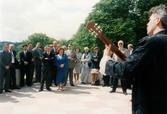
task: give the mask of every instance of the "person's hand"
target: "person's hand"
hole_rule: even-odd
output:
[[[71,62],[73,59],[74,58],[70,58]]]
[[[7,66],[4,68],[8,70],[9,68],[9,66]]]
[[[48,58],[45,58],[45,60],[48,60]]]
[[[32,62],[34,62],[34,58],[32,58]]]
[[[106,44],[106,47],[104,51],[103,56],[111,56],[113,52],[111,50],[111,45],[110,43],[108,47]]]
[[[61,63],[60,68],[63,68],[64,66],[64,64],[62,64]]]
[[[40,57],[39,58],[42,62],[42,57]]]
[[[82,61],[82,62],[86,62],[86,59],[85,59],[83,60]]]
[[[27,65],[29,63],[25,61],[24,64],[25,65]]]
[[[94,59],[95,62],[99,61],[97,60],[99,59]]]

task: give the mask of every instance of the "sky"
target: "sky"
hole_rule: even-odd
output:
[[[55,40],[64,39],[69,40],[77,31],[81,23],[84,23],[84,21],[88,15],[92,10],[94,5],[100,1],[101,0],[0,0],[0,41],[6,41],[19,42],[28,39],[28,36],[34,33],[43,33],[50,37],[57,39]]]

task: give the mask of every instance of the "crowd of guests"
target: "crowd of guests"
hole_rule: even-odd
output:
[[[19,54],[19,63],[16,57],[16,53],[14,50],[14,45],[12,44],[9,45],[5,43],[3,44],[3,48],[0,52],[0,94],[5,90],[5,92],[12,92],[11,89],[19,89],[25,86],[32,86],[33,83],[40,83],[39,92],[43,91],[45,83],[47,91],[51,91],[50,86],[55,85],[58,90],[64,91],[64,86],[66,86],[68,79],[71,86],[75,86],[73,82],[77,83],[81,82],[81,84],[87,84],[90,73],[91,73],[91,85],[93,86],[98,78],[99,72],[100,67],[99,66],[102,55],[99,51],[99,48],[97,47],[94,48],[94,53],[90,53],[89,47],[85,47],[83,54],[82,51],[79,47],[73,48],[72,44],[68,44],[68,49],[66,49],[66,46],[59,46],[57,42],[53,40],[53,43],[44,47],[44,49],[40,49],[41,45],[39,41],[34,48],[32,42],[22,45],[22,50]],[[113,88],[109,93],[115,92],[118,84],[118,79],[114,78],[111,78],[111,83],[109,81],[111,76],[105,75],[103,77],[104,82],[102,87],[108,86],[112,84]],[[128,49],[122,47],[124,43],[121,39],[118,43],[119,50],[123,53],[128,57],[133,49],[133,45],[131,44],[128,45]],[[19,84],[16,84],[16,69],[20,68],[20,77]],[[127,84],[123,81],[121,81],[123,92],[126,95]],[[114,53],[111,57],[116,61],[121,62],[121,61]]]

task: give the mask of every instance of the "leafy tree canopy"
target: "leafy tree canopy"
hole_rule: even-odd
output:
[[[73,44],[74,46],[78,46],[82,49],[87,46],[88,46],[92,51],[95,46],[97,46],[101,49],[104,49],[104,45],[101,41],[90,34],[87,29],[86,26],[88,22],[93,21],[96,23],[98,23],[103,31],[103,34],[109,38],[112,42],[116,44],[119,40],[123,40],[126,48],[127,44],[131,43],[135,46],[137,44],[138,40],[147,35],[146,32],[146,25],[148,21],[148,11],[151,7],[156,6],[162,4],[166,4],[167,6],[167,2],[164,0],[101,0],[101,1],[94,5],[92,12],[91,12],[85,20],[85,22],[81,24],[78,30],[75,35],[74,34],[71,40],[70,40]]]

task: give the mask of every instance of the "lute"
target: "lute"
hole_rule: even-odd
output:
[[[90,33],[91,32],[93,36],[94,34],[94,36],[99,38],[104,44],[108,46],[110,43],[111,45],[111,51],[117,55],[122,61],[125,61],[127,57],[119,50],[117,46],[113,45],[115,44],[113,43],[102,33],[102,29],[99,28],[101,27],[97,25],[99,24],[95,24],[94,22],[89,22],[87,25],[87,27]]]

